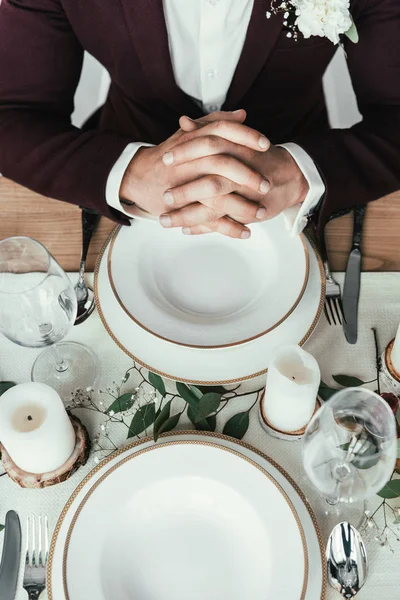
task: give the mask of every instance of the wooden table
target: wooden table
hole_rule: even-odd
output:
[[[0,239],[15,235],[27,235],[41,241],[67,271],[78,271],[81,246],[81,235],[80,208],[38,195],[4,178],[0,178]],[[400,271],[400,190],[369,205],[364,225],[363,244],[363,271]],[[352,227],[352,215],[347,215],[329,223],[326,230],[328,250],[332,269],[338,271],[345,270],[351,241]],[[92,241],[86,269],[93,270],[96,257],[114,223],[103,217]]]

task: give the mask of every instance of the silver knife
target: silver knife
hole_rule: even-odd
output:
[[[343,328],[347,341],[351,344],[356,344],[358,335],[358,308],[360,288],[361,266],[362,257],[360,248],[363,223],[366,209],[365,205],[354,209],[353,241],[352,247],[349,257],[345,276],[342,300],[344,319]]]
[[[2,557],[0,565],[0,600],[14,600],[16,593],[19,570],[21,551],[21,532],[20,521],[17,513],[13,511],[9,511],[6,516]]]

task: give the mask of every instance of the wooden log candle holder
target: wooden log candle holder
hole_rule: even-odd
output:
[[[73,452],[69,459],[61,466],[57,469],[49,473],[35,474],[26,472],[20,469],[13,461],[4,447],[0,443],[1,458],[3,466],[8,476],[22,488],[26,488],[37,489],[52,486],[67,480],[82,466],[86,464],[90,454],[91,444],[88,432],[86,428],[76,416],[69,413],[68,414],[74,428],[76,439],[75,447]]]

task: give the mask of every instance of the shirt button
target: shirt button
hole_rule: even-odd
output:
[[[214,69],[207,71],[207,75],[209,79],[214,79],[217,75],[217,71]]]
[[[218,111],[218,106],[216,105],[210,105],[209,108],[210,112],[213,112]]]

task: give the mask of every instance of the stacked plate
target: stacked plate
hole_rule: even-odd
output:
[[[165,437],[157,444],[148,439],[133,444],[115,453],[90,473],[71,497],[58,522],[52,542],[48,570],[48,600],[169,600],[240,600],[244,599],[317,600],[324,598],[326,585],[322,543],[315,519],[298,487],[278,465],[251,447],[216,434],[184,432]]]
[[[251,239],[245,241],[232,239],[216,234],[184,237],[178,229],[168,230],[151,221],[134,221],[131,227],[116,228],[100,254],[95,273],[95,290],[97,306],[106,329],[123,350],[140,364],[168,378],[195,383],[227,383],[245,380],[265,372],[274,350],[279,345],[293,343],[303,344],[311,334],[320,316],[324,298],[324,279],[321,261],[305,236],[290,237],[281,217],[253,227]]]

